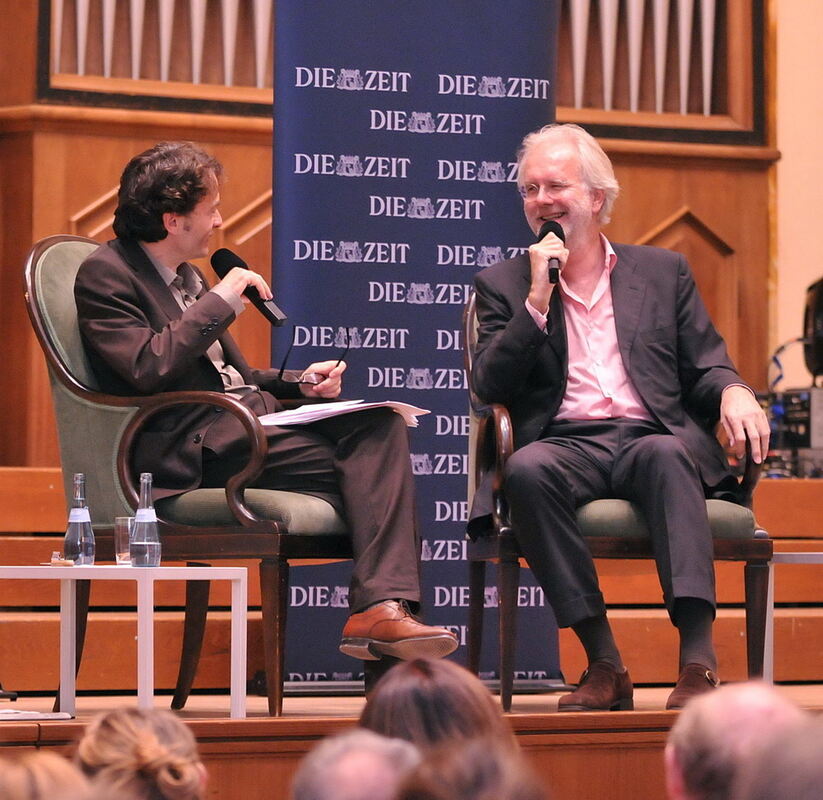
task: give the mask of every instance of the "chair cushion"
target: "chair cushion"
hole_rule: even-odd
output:
[[[285,523],[289,533],[301,535],[347,533],[346,522],[327,501],[314,496],[286,491],[260,489],[247,489],[245,493],[246,504],[259,517]],[[159,514],[170,522],[194,526],[231,525],[237,524],[228,507],[223,488],[193,490],[180,495],[158,501],[156,505]]]
[[[648,528],[642,514],[636,506],[625,500],[613,499],[594,500],[578,509],[577,516],[578,523],[584,536],[592,537],[648,538]],[[722,539],[754,539],[756,527],[753,514],[749,509],[728,501],[711,499],[706,501],[709,520],[713,538]]]

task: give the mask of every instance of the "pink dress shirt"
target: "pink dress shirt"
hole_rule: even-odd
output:
[[[624,367],[618,346],[610,281],[610,277],[617,261],[617,256],[607,239],[602,235],[605,255],[604,268],[590,300],[586,303],[568,287],[561,272],[558,286],[563,304],[568,348],[568,376],[564,397],[555,416],[555,420],[588,420],[618,418],[631,418],[649,421],[653,419],[634,388]],[[526,306],[538,326],[545,332],[547,324],[546,316],[537,311],[527,300]]]

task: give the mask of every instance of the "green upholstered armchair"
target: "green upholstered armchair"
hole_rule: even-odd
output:
[[[484,405],[473,392],[470,383],[469,504],[482,476],[493,472],[493,529],[490,534],[468,542],[469,586],[468,664],[471,670],[478,672],[481,646],[486,561],[497,561],[499,617],[501,704],[506,711],[510,710],[513,685],[518,586],[521,554],[509,517],[503,486],[503,467],[513,448],[512,426],[507,409],[499,404]],[[751,508],[753,493],[761,468],[748,458],[740,488],[745,505],[712,499],[706,501],[714,543],[714,559],[745,562],[744,570],[748,675],[752,677],[762,677],[768,582],[768,563],[772,555],[773,543],[755,521]],[[638,508],[626,500],[600,499],[582,506],[577,513],[578,523],[595,558],[649,559],[653,556],[646,523]],[[478,324],[473,293],[464,310],[463,322],[465,367],[470,377],[477,341]]]
[[[344,520],[323,499],[295,493],[260,489],[243,489],[261,471],[266,451],[266,437],[255,415],[231,397],[217,392],[174,392],[145,397],[121,397],[100,393],[86,357],[79,333],[73,288],[79,265],[99,244],[91,239],[68,235],[48,236],[34,245],[25,264],[25,297],[30,319],[46,358],[57,423],[66,497],[70,497],[73,472],[85,472],[99,560],[113,560],[113,517],[132,514],[138,503],[139,479],[130,468],[130,457],[135,437],[146,420],[171,405],[196,403],[218,405],[237,417],[247,432],[253,449],[248,464],[221,489],[198,489],[156,503],[164,559],[198,564],[225,559],[259,560],[265,665],[269,713],[279,715],[282,709],[284,648],[290,560],[345,559],[353,555]],[[208,607],[209,583],[207,579],[187,582],[185,623],[180,670],[172,708],[182,708],[191,690],[199,658]],[[82,652],[90,582],[85,581],[78,598],[78,668]]]

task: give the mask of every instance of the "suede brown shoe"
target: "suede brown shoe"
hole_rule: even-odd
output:
[[[719,684],[719,679],[713,671],[702,665],[695,663],[689,663],[681,671],[677,683],[666,704],[666,709],[670,710],[683,708],[692,697],[714,690]]]
[[[633,686],[628,672],[625,668],[621,674],[611,663],[603,661],[595,661],[584,671],[577,689],[573,692],[560,698],[557,711],[590,711],[633,710]]]
[[[438,658],[448,655],[456,649],[458,644],[455,634],[444,628],[427,626],[414,617],[405,601],[387,600],[351,615],[343,629],[340,651],[347,655],[364,660],[377,660],[385,655],[406,660],[417,658]]]

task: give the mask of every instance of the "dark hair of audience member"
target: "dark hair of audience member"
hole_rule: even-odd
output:
[[[0,797],[4,800],[86,800],[90,794],[90,788],[88,780],[69,760],[55,753],[46,751],[29,752],[19,757],[0,759]]]
[[[395,800],[545,800],[547,795],[537,778],[519,751],[506,746],[496,739],[449,742],[428,752],[426,758],[413,769],[399,787]]]
[[[406,739],[424,750],[442,742],[478,738],[497,738],[507,746],[516,747],[514,735],[493,697],[479,679],[464,668],[448,660],[415,659],[395,665],[379,680],[368,699],[360,718],[359,725],[385,736]]]
[[[734,785],[733,800],[818,800],[823,794],[823,721],[816,717],[809,717],[791,727],[765,737],[756,752],[741,765]]]
[[[76,759],[83,772],[93,781],[109,788],[112,796],[116,795],[141,800],[200,800],[205,794],[205,769],[198,755],[196,741],[189,728],[172,713],[164,710],[123,708],[100,715],[91,722],[78,744]]]

